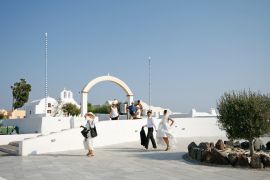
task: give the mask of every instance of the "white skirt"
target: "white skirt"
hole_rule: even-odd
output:
[[[169,142],[169,146],[173,148],[174,148],[176,143],[176,139],[175,139],[173,134],[168,130],[166,129],[161,128],[157,130],[156,138],[157,140],[157,144],[162,146],[166,146],[166,144],[163,138],[168,138]]]
[[[93,141],[94,138],[92,138],[88,137],[90,138],[85,138],[83,142],[84,146],[85,149],[88,150],[94,150]]]

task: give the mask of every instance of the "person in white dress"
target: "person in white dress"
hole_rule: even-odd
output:
[[[167,151],[171,149],[171,148],[175,143],[175,139],[171,131],[171,127],[174,123],[174,119],[173,121],[169,116],[166,109],[165,111],[164,109],[164,115],[160,123],[159,124],[157,132],[157,143],[161,145],[166,145],[166,147],[165,151]]]
[[[110,110],[110,116],[111,120],[118,120],[119,119],[119,115],[117,107],[118,106],[114,103],[113,103]]]
[[[85,138],[84,141],[85,149],[89,151],[88,152],[86,155],[89,157],[94,156],[94,146],[93,142],[94,138],[92,137],[91,136],[90,131],[90,127],[93,128],[95,127],[95,121],[94,123],[95,115],[91,112],[89,112],[85,114],[85,119],[87,120],[87,124],[86,122],[85,127],[86,127],[88,131],[89,130],[88,134],[88,138]]]

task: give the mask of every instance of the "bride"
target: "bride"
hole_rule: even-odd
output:
[[[173,122],[175,121],[170,118],[169,117],[167,110],[164,110],[163,117],[160,123],[159,124],[156,136],[157,136],[157,143],[162,145],[166,145],[166,147],[165,151],[167,151],[171,149],[171,148],[175,143],[175,139],[172,133],[171,132],[171,126],[175,123]]]

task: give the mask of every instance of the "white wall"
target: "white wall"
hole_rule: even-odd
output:
[[[38,154],[53,152],[80,149],[84,149],[83,141],[83,137],[80,132],[83,129],[79,128],[75,128],[73,129],[65,130],[61,132],[48,134],[48,135],[41,136],[35,139],[31,139],[22,141],[20,147],[21,155]],[[96,138],[94,143],[96,148],[97,147],[113,144],[138,140],[139,132],[141,126],[145,124],[145,120],[135,121],[132,120],[128,121],[105,121],[96,123],[98,133],[98,137]],[[81,125],[85,125],[86,121],[82,121]]]
[[[35,116],[35,117],[20,119],[4,120],[3,122],[3,126],[18,126],[19,128],[19,133],[22,134],[28,133],[26,134],[33,133],[40,133],[41,131],[42,118],[38,116]]]
[[[109,114],[94,114],[98,117],[99,121],[109,120]],[[119,115],[119,119],[122,120],[126,120],[127,119],[127,115]]]
[[[34,139],[30,139],[26,140],[20,142],[19,150],[19,154],[24,156],[32,154],[39,154],[53,152],[63,151],[67,150],[82,149],[83,147],[82,141],[82,137],[80,133],[80,129],[78,128],[74,128],[76,129],[64,130],[64,131],[47,135],[40,136]]]
[[[86,122],[84,118],[80,117],[71,117],[70,122],[70,127],[73,128],[80,127],[80,125],[84,124]],[[98,120],[99,119],[95,120],[97,123]]]
[[[6,145],[10,143],[11,142],[17,141],[21,141],[25,139],[26,138],[30,138],[37,137],[39,134],[15,134],[13,135],[0,135],[0,145]]]
[[[71,123],[71,118],[73,117],[47,117],[33,116],[33,117],[21,119],[8,120],[4,120],[3,122],[3,126],[18,126],[19,128],[19,133],[21,134],[38,133],[47,134],[51,132],[57,132],[62,130],[63,129],[70,129],[72,124]]]
[[[41,133],[43,134],[47,134],[51,132],[58,132],[64,129],[70,129],[71,125],[70,120],[71,117],[42,117],[42,122]]]
[[[225,138],[226,134],[225,131],[220,130],[217,123],[217,118],[213,117],[205,118],[207,117],[203,117],[201,118],[176,118],[174,119],[176,123],[177,128],[175,129],[177,133],[176,132],[177,136],[182,137],[187,137],[206,136],[224,136]]]
[[[79,149],[83,149],[83,138],[80,132],[83,129],[77,128],[66,130],[58,133],[54,133],[47,135],[41,136],[34,139],[30,139],[22,141],[20,145],[20,155],[39,154],[53,152],[73,150]],[[146,119],[141,120],[112,121],[103,121],[96,123],[98,135],[94,142],[95,147],[99,147],[114,144],[133,141],[138,141],[138,146],[141,146],[139,141],[140,137],[139,131],[140,132],[142,126],[146,124]],[[217,125],[217,118],[178,118],[173,120],[175,120],[175,124],[172,129],[176,137],[212,136],[216,136],[225,137],[225,132],[220,130]],[[159,119],[155,119],[156,127],[160,121]],[[82,121],[82,125],[84,125],[86,121]],[[76,126],[80,126],[78,122]]]

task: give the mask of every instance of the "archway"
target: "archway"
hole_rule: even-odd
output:
[[[128,104],[130,105],[133,100],[133,96],[134,96],[132,92],[128,86],[121,80],[115,77],[111,76],[107,75],[109,76],[103,76],[96,78],[89,82],[88,83],[83,89],[81,92],[81,114],[82,116],[87,113],[87,108],[88,94],[92,87],[101,82],[105,81],[109,81],[114,83],[123,89],[127,95]]]

